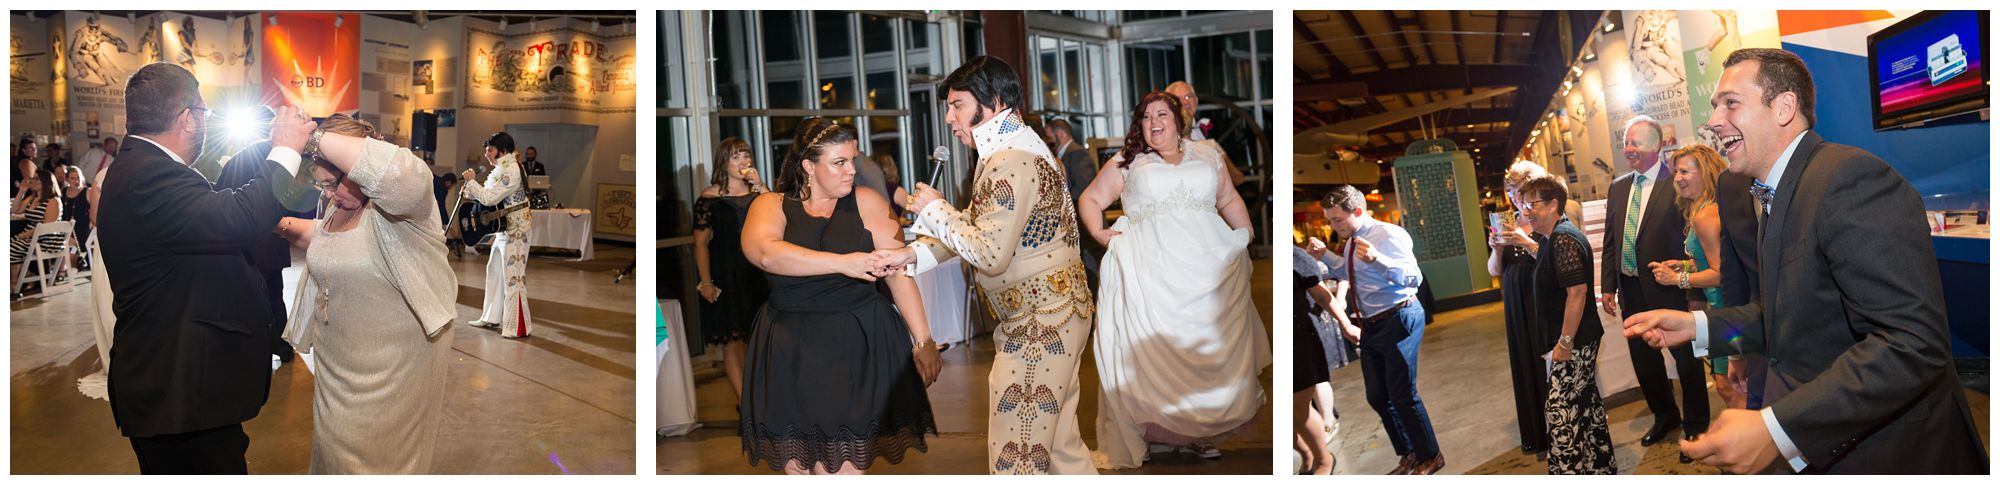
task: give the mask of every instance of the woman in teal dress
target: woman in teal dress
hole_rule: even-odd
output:
[[[1720,218],[1715,201],[1715,186],[1727,163],[1717,151],[1705,145],[1698,144],[1671,152],[1673,182],[1677,195],[1676,201],[1688,223],[1685,247],[1689,259],[1657,262],[1649,264],[1656,282],[1688,290],[1689,310],[1704,310],[1721,307],[1719,262],[1721,257]],[[1726,378],[1727,358],[1713,356],[1710,360],[1710,372],[1717,384],[1716,389],[1729,408],[1745,408],[1745,390],[1734,388]]]

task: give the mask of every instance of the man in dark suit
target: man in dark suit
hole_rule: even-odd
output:
[[[251,266],[259,271],[264,281],[264,295],[272,311],[269,321],[272,331],[270,352],[284,362],[290,362],[294,355],[291,345],[281,338],[289,316],[283,301],[284,283],[281,272],[291,264],[291,244],[273,232],[252,244],[243,252]],[[218,187],[243,187],[256,179],[271,176],[270,169],[273,165],[266,162],[272,149],[271,143],[267,140],[255,143],[240,150],[227,161],[215,184]]]
[[[1065,170],[1065,184],[1072,197],[1080,197],[1096,176],[1099,168],[1086,149],[1074,140],[1074,128],[1068,120],[1058,118],[1050,121],[1046,125],[1045,133],[1053,153]],[[1097,286],[1099,269],[1105,248],[1093,238],[1084,238],[1080,247],[1088,278],[1093,289]]]
[[[1815,94],[1810,74],[1799,57],[1778,49],[1741,49],[1730,55],[1711,101],[1717,107],[1707,125],[1719,136],[1732,171],[1750,176],[1765,220],[1758,237],[1760,294],[1752,304],[1703,312],[1654,311],[1628,317],[1625,332],[1658,346],[1694,343],[1698,354],[1762,350],[1768,363],[1763,410],[1723,410],[1706,436],[1682,443],[1683,453],[1738,474],[1762,471],[1774,464],[1794,472],[1876,474],[1901,473],[1988,473],[1987,458],[1951,357],[1941,285],[1920,195],[1886,162],[1862,150],[1826,141],[1813,131]]]
[[[113,310],[117,318],[109,374],[110,399],[116,424],[132,443],[142,474],[246,474],[244,453],[249,443],[240,423],[255,417],[267,397],[270,379],[271,308],[259,292],[265,284],[242,252],[274,230],[285,209],[277,196],[281,185],[291,188],[314,123],[292,108],[280,109],[273,123],[272,150],[264,171],[271,174],[236,188],[216,188],[188,165],[201,153],[209,112],[192,74],[176,64],[154,63],[133,74],[125,90],[128,135],[106,177],[109,190],[100,198],[100,243],[114,293]]]
[[[1685,259],[1686,220],[1676,205],[1670,164],[1661,163],[1663,131],[1656,120],[1640,115],[1627,122],[1622,151],[1632,171],[1614,180],[1608,198],[1602,264],[1600,304],[1615,315],[1622,309],[1628,314],[1657,309],[1687,310],[1686,293],[1674,286],[1664,285],[1650,277],[1647,263]],[[1669,347],[1680,380],[1681,406],[1677,406],[1663,355],[1646,347],[1640,339],[1628,339],[1630,361],[1654,420],[1650,429],[1641,438],[1642,445],[1650,446],[1664,440],[1678,426],[1687,437],[1704,433],[1709,422],[1706,381],[1707,371],[1688,345]]]
[[[525,174],[529,176],[548,176],[545,165],[537,160],[538,150],[533,146],[529,146],[524,151],[525,160],[521,163]],[[553,204],[548,189],[530,189],[530,196],[531,209],[540,210],[549,209]]]
[[[1715,196],[1720,215],[1721,301],[1723,307],[1741,306],[1756,301],[1758,297],[1758,268],[1756,236],[1761,216],[1758,204],[1748,191],[1753,181],[1749,176],[1726,170],[1719,176]],[[1738,353],[1729,357],[1726,384],[1736,387],[1743,393],[1748,409],[1760,409],[1765,365],[1761,355],[1742,351]]]

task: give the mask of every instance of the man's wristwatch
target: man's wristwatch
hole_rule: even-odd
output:
[[[934,349],[937,347],[937,343],[932,339],[927,338],[918,342],[913,345],[913,350],[930,349]]]

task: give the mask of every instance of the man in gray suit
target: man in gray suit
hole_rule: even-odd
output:
[[[1095,178],[1098,172],[1098,165],[1086,148],[1077,143],[1074,137],[1074,128],[1067,120],[1058,118],[1046,123],[1044,132],[1053,152],[1065,170],[1065,184],[1073,197],[1079,197]],[[1093,288],[1097,287],[1098,269],[1105,249],[1092,238],[1085,238],[1081,246],[1084,263]]]
[[[1810,74],[1799,57],[1779,49],[1741,49],[1730,55],[1711,101],[1716,110],[1707,124],[1718,136],[1732,171],[1749,176],[1764,219],[1758,238],[1760,293],[1750,304],[1705,312],[1653,311],[1627,317],[1624,333],[1657,347],[1692,342],[1697,355],[1761,351],[1768,363],[1762,410],[1724,409],[1704,436],[1681,442],[1684,454],[1735,473],[1761,472],[1778,463],[1794,473],[1872,473],[1985,474],[1988,461],[1952,360],[1940,279],[1919,193],[1886,162],[1858,148],[1827,142],[1813,129],[1815,92]]]

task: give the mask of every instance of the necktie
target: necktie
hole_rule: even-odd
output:
[[[1758,180],[1754,180],[1749,190],[1752,196],[1757,199],[1760,205],[1760,209],[1764,217],[1769,217],[1770,207],[1774,198],[1775,187],[1767,185]]]
[[[1355,279],[1354,258],[1353,254],[1356,246],[1355,241],[1359,239],[1358,231],[1346,244],[1347,255],[1345,267],[1349,284],[1348,295],[1349,313],[1355,316],[1354,320],[1357,325],[1364,323],[1365,314],[1362,310],[1358,300],[1359,286]]]
[[[1638,221],[1641,214],[1640,202],[1644,192],[1642,188],[1646,180],[1645,175],[1638,175],[1633,185],[1631,197],[1625,217],[1622,239],[1623,250],[1621,260],[1621,269],[1624,275],[1637,275],[1635,245],[1636,234],[1639,228]]]

